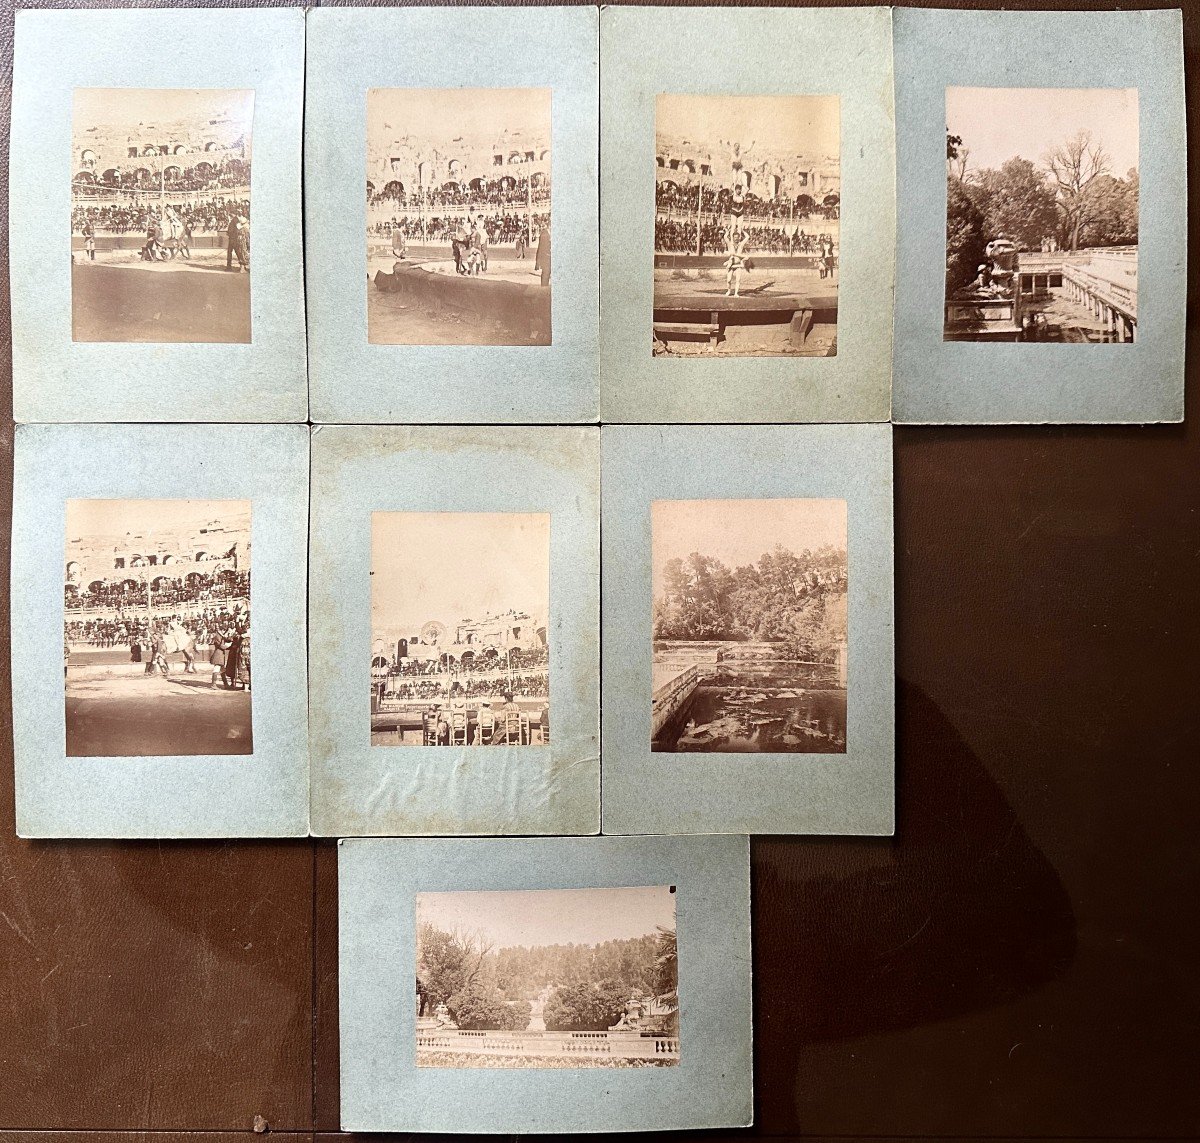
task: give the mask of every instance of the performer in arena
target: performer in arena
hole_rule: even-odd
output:
[[[233,271],[233,260],[237,252],[238,234],[238,217],[236,213],[231,213],[226,227],[227,247],[227,260],[226,271]]]
[[[464,275],[469,272],[466,264],[465,257],[468,247],[469,237],[465,228],[459,221],[452,232],[451,241],[451,248],[457,274]]]
[[[487,271],[488,265],[488,238],[482,214],[472,221],[472,227],[470,241],[472,251],[475,256],[475,267],[476,273],[483,273]]]
[[[742,274],[754,268],[752,261],[745,252],[749,236],[745,231],[731,231],[729,251],[724,266],[727,272],[727,287],[726,296],[739,297]]]
[[[243,271],[249,272],[250,248],[250,226],[248,212],[240,212],[237,218],[238,226],[238,238],[237,255]]]
[[[163,232],[159,219],[155,213],[151,212],[148,216],[147,222],[146,243],[141,252],[143,259],[149,261],[164,260],[165,256],[161,243]]]
[[[226,228],[227,242],[227,270],[233,270],[233,260],[236,255],[239,265],[239,272],[249,270],[249,233],[248,218],[236,211],[232,211]]]
[[[551,238],[549,221],[548,220],[541,225],[535,259],[535,268],[541,271],[541,285],[544,287],[549,285],[551,269]]]
[[[820,278],[833,278],[835,267],[835,261],[834,244],[831,236],[822,235],[820,249],[821,257],[821,263]]]
[[[89,260],[95,261],[95,230],[91,220],[86,220],[83,226],[83,234],[85,241],[85,251],[86,255]]]
[[[737,181],[732,189],[732,199],[729,206],[730,221],[729,225],[731,244],[733,232],[741,229],[745,211],[745,186],[741,181]]]

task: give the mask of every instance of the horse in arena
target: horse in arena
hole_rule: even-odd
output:
[[[186,259],[191,259],[191,252],[190,241],[192,237],[192,230],[189,224],[182,222],[179,225],[179,234],[169,237],[165,237],[161,245],[162,249],[166,251],[168,258],[174,258],[177,254]]]
[[[163,236],[159,246],[168,258],[173,258],[178,254],[187,259],[191,257],[190,241],[192,236],[191,225],[169,206],[162,225]]]
[[[177,620],[172,620],[162,635],[162,653],[164,657],[171,654],[178,653],[183,655],[185,664],[184,669],[185,673],[197,673],[194,663],[196,646],[194,636]]]

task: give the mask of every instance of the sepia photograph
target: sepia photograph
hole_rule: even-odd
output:
[[[837,95],[756,96],[659,94],[656,101],[655,133],[656,153],[653,318],[654,355],[836,356],[840,240],[840,101]]]
[[[1077,344],[1127,343],[1136,340],[1139,190],[1139,102],[1137,89],[1001,88],[951,87],[946,90],[947,229],[944,340],[1072,343]]]
[[[549,618],[550,517],[549,513],[375,512],[372,516],[371,557],[371,745],[376,746],[546,746],[550,743]]]
[[[665,752],[766,753],[845,753],[847,726],[847,508],[844,500],[769,499],[765,500],[660,500],[652,503],[653,644],[651,750]]]
[[[80,342],[244,343],[252,341],[249,280],[252,90],[76,89],[73,102],[73,163],[71,237],[73,341]]]
[[[67,501],[64,582],[64,663],[67,757],[225,755],[252,754],[250,598],[251,554],[250,501],[73,499]]]
[[[371,89],[367,95],[367,214],[368,340],[373,345],[551,345],[551,91],[547,89],[452,89]]]
[[[679,1063],[679,1007],[674,886],[417,893],[416,898],[416,1066],[442,1068],[564,1068],[673,1066]]]

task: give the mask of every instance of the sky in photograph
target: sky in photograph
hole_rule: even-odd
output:
[[[550,514],[502,513],[409,513],[375,512],[372,518],[372,631],[404,628],[416,631],[428,620],[437,620],[452,628],[458,621],[516,609],[544,619],[548,615]]]
[[[656,596],[660,593],[663,566],[674,557],[686,558],[694,551],[717,558],[731,569],[756,562],[778,544],[798,553],[806,549],[814,550],[826,544],[845,548],[847,541],[847,512],[844,500],[822,499],[769,499],[761,500],[718,500],[654,501],[652,507],[653,590]]]
[[[251,514],[251,501],[78,499],[66,501],[66,523],[68,542],[98,537],[139,536],[149,538],[197,529],[216,522],[229,531],[249,530]]]
[[[654,932],[657,926],[675,929],[675,896],[668,886],[555,890],[484,891],[416,894],[416,923],[429,922],[442,929],[480,930],[494,941],[497,948],[520,945],[575,944],[593,945],[609,940],[634,938]]]
[[[206,124],[212,119],[233,120],[245,132],[251,128],[254,90],[211,89],[205,90],[112,88],[76,88],[74,92],[73,120],[76,133],[93,126],[124,127],[132,131],[142,125],[149,127],[182,122],[195,125]],[[166,139],[151,139],[151,143],[168,143]]]
[[[1121,178],[1138,164],[1138,94],[1136,89],[1074,89],[968,88],[947,88],[946,99],[947,128],[952,135],[959,135],[970,150],[969,167],[975,169],[997,168],[1009,158],[1021,157],[1040,165],[1043,154],[1076,134],[1082,128],[1090,131],[1112,158],[1111,173]]]
[[[370,89],[367,103],[367,139],[383,144],[410,134],[420,139],[435,139],[448,143],[457,138],[495,140],[504,132],[540,132],[549,137],[551,125],[551,90],[547,88],[510,89],[449,88],[445,89]]]
[[[837,95],[758,96],[659,94],[656,103],[656,133],[726,153],[721,141],[737,141],[744,149],[752,143],[763,149],[835,157],[840,154],[840,103]],[[755,152],[752,148],[747,155],[751,160]]]

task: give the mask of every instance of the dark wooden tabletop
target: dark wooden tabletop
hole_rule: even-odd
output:
[[[1148,428],[907,428],[895,430],[899,833],[891,840],[764,838],[753,843],[756,1128],[719,1134],[812,1139],[1179,1139],[1200,1137],[1200,843],[1200,437],[1195,354],[1189,355],[1188,423]],[[8,686],[0,682],[0,1140],[33,1143],[128,1143],[149,1133],[166,1143],[268,1126],[273,1134],[305,1136],[338,1131],[336,854],[333,842],[31,843],[14,838]],[[12,437],[6,226],[0,304],[4,419],[0,427],[0,533],[8,539]],[[0,22],[0,141],[6,161],[11,90],[12,8]],[[1200,24],[1194,11],[1185,18],[1189,107],[1196,107]],[[13,686],[21,686],[22,647],[13,648]],[[1007,7],[1084,8],[1066,0]],[[0,596],[8,599],[8,560],[0,561]]]

